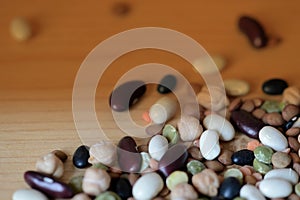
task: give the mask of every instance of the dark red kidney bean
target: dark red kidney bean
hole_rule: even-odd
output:
[[[142,160],[141,156],[136,147],[137,145],[133,138],[129,136],[125,136],[119,141],[117,150],[118,160],[119,165],[122,171],[129,172],[135,172],[133,173],[139,172],[141,166]]]
[[[265,125],[262,121],[256,118],[250,113],[243,110],[236,110],[231,112],[231,121],[233,125],[237,127],[240,131],[244,133],[248,136],[256,139],[258,138],[258,134],[259,132]]]
[[[266,34],[262,25],[255,19],[249,16],[242,16],[239,18],[238,25],[239,29],[247,36],[249,41],[253,47],[258,48],[262,48],[266,46],[268,42],[268,38]]]
[[[114,110],[119,112],[127,110],[142,97],[146,90],[146,86],[144,82],[142,81],[131,81],[124,83],[119,86],[111,93],[109,101],[110,107]]]
[[[24,173],[24,178],[28,185],[29,185],[33,188],[42,192],[48,196],[54,198],[71,198],[74,194],[71,188],[66,184],[61,182],[54,179],[50,176],[46,175],[45,174],[33,171],[28,171]]]
[[[234,177],[228,177],[224,179],[224,180],[221,184],[219,190],[219,195],[225,198],[226,199],[232,199],[238,196],[241,188],[241,185],[238,179]]]
[[[247,149],[243,149],[233,153],[231,157],[232,161],[234,164],[243,166],[244,165],[252,165],[253,163],[253,161],[255,157],[253,151]]]
[[[185,166],[185,163],[188,157],[188,153],[186,147],[182,144],[179,144],[172,146],[164,155],[159,162],[158,167],[160,172],[166,177],[170,175],[173,171],[180,169]]]
[[[299,120],[300,114],[297,114],[297,115],[291,118],[284,126],[285,131],[291,128],[293,127],[291,126],[293,126],[295,122]]]

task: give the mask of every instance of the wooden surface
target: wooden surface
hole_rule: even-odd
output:
[[[72,114],[72,89],[76,74],[83,60],[96,45],[105,39],[117,33],[133,28],[149,26],[170,28],[188,35],[196,40],[211,54],[220,54],[228,58],[229,63],[221,73],[223,78],[241,78],[251,83],[251,91],[250,96],[262,96],[261,85],[266,79],[277,77],[287,80],[290,85],[300,86],[299,73],[300,60],[299,56],[300,38],[300,2],[296,0],[284,1],[262,1],[258,0],[246,1],[203,1],[197,0],[182,2],[172,0],[160,1],[141,1],[137,0],[127,1],[131,8],[129,14],[123,17],[117,16],[111,11],[116,1],[69,1],[12,0],[1,2],[0,11],[0,181],[0,199],[10,199],[14,190],[27,187],[23,180],[23,173],[27,170],[35,169],[35,162],[38,157],[55,149],[61,149],[71,155],[81,142],[74,125]],[[151,62],[162,63],[173,67],[178,70],[192,82],[201,82],[200,76],[195,73],[190,64],[170,53],[153,50],[144,50],[130,53],[121,57],[112,64],[100,81],[97,91],[97,109],[101,114],[103,125],[114,141],[122,134],[113,121],[107,103],[108,96],[113,86],[120,76],[129,69],[140,64]],[[251,47],[246,39],[238,30],[236,25],[238,18],[242,14],[248,14],[254,16],[262,22],[269,34],[281,37],[282,42],[275,46],[260,50],[256,50]],[[29,20],[33,27],[34,33],[33,37],[28,41],[20,43],[15,41],[9,33],[9,23],[15,16],[23,16]],[[159,96],[152,87],[148,92],[142,104],[136,106],[132,114],[134,119],[141,123],[140,114],[150,106]],[[66,172],[63,180],[67,181],[74,173],[82,173],[72,167],[71,156],[66,164]],[[269,96],[262,95],[266,98],[274,98]]]

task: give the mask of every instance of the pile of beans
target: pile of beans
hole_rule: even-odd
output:
[[[36,162],[36,171],[27,171],[24,175],[24,179],[32,189],[25,189],[17,190],[13,196],[13,200],[34,199],[69,198],[73,200],[106,199],[126,199],[130,200],[155,199],[224,199],[247,200],[280,199],[299,199],[300,193],[299,175],[300,171],[300,118],[300,90],[296,87],[292,87],[282,84],[283,80],[267,80],[261,88],[268,94],[282,94],[282,102],[264,100],[259,98],[245,99],[238,97],[230,99],[225,95],[225,100],[219,103],[215,110],[209,110],[210,105],[214,102],[204,96],[209,94],[206,87],[202,88],[198,95],[200,115],[189,109],[190,105],[186,105],[176,125],[168,124],[169,120],[173,118],[177,111],[177,102],[168,96],[161,97],[149,110],[149,118],[151,122],[145,132],[151,137],[142,144],[137,144],[134,138],[128,136],[121,138],[117,145],[109,141],[100,141],[90,147],[83,145],[77,148],[73,156],[73,165],[78,168],[86,168],[84,175],[72,177],[68,184],[59,181],[64,172],[64,163],[68,156],[64,152],[57,150],[45,155]],[[137,89],[133,91],[133,95],[128,97],[130,105],[123,105],[119,98],[123,91],[132,90],[142,82],[132,81],[119,86],[110,97],[110,107],[117,111],[125,110],[138,101],[147,89],[143,84]],[[172,80],[158,86],[157,91],[163,95],[172,91],[176,87],[176,78],[169,75],[161,81]],[[234,89],[236,95],[244,95],[250,90],[243,84],[240,89]],[[226,108],[228,112],[223,117],[219,112]],[[225,91],[232,91],[228,83]],[[169,85],[166,89],[163,85]]]
[[[59,180],[64,172],[64,163],[67,159],[67,155],[60,150],[56,150],[40,158],[36,163],[36,170],[24,172],[24,179],[31,189],[19,189],[13,195],[13,200],[43,200],[59,198],[77,200],[121,200],[175,199],[194,200],[221,200],[225,199],[244,200],[288,199],[293,200],[300,199],[300,185],[299,181],[300,169],[300,91],[297,87],[289,86],[284,80],[278,79],[267,80],[262,87],[265,93],[271,95],[282,95],[282,101],[278,102],[259,98],[245,99],[241,97],[249,92],[250,88],[247,82],[236,79],[224,80],[226,93],[218,88],[214,88],[214,95],[221,98],[211,99],[207,86],[202,87],[197,96],[199,107],[199,114],[192,105],[186,104],[182,110],[181,116],[176,125],[167,123],[176,115],[178,106],[176,101],[168,96],[161,97],[148,111],[143,114],[143,119],[152,123],[144,130],[150,137],[142,144],[137,144],[134,138],[128,136],[121,138],[117,145],[109,141],[99,141],[90,147],[83,145],[77,148],[73,156],[73,163],[76,168],[86,168],[83,175],[72,177],[67,184]],[[139,101],[146,91],[146,86],[143,82],[138,80],[125,83],[114,90],[111,95],[109,103],[112,109],[118,112],[128,110],[131,106]],[[239,21],[239,27],[247,36],[254,47],[261,48],[267,44],[268,39],[261,25],[253,19],[248,17],[241,17]],[[163,95],[172,92],[176,87],[176,77],[167,74],[158,86],[157,91]],[[222,57],[216,56],[218,69],[222,69],[225,62]]]

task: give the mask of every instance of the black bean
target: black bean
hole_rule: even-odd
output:
[[[238,25],[239,29],[247,36],[250,43],[253,47],[258,48],[262,48],[266,46],[268,42],[268,38],[266,34],[262,25],[255,19],[249,16],[242,16],[239,18]]]
[[[264,93],[271,95],[278,95],[283,93],[284,89],[286,89],[288,86],[287,82],[285,80],[281,79],[271,79],[266,81],[265,81],[262,86],[262,91],[263,89]]]
[[[236,152],[235,151],[231,157],[232,161],[234,164],[243,166],[244,165],[250,165],[250,167],[253,163],[253,161],[255,157],[253,151],[247,149],[244,149],[240,150]]]
[[[88,161],[88,160],[90,156],[89,153],[89,147],[84,145],[82,145],[78,147],[74,153],[73,158],[73,163],[75,167],[80,168],[85,168],[91,165],[90,164]]]
[[[168,75],[164,76],[157,87],[157,91],[162,94],[170,93],[175,88],[177,80],[175,76],[171,75]]]
[[[142,81],[130,81],[125,83],[124,83],[119,86],[111,93],[109,101],[110,107],[114,110],[119,112],[127,110],[134,104],[142,97],[146,90],[146,86],[144,82]]]
[[[238,179],[234,177],[228,177],[224,179],[224,180],[220,186],[219,191],[219,195],[224,197],[226,199],[233,199],[233,198],[238,196],[241,188],[241,185]]]
[[[300,114],[297,114],[297,115],[293,117],[285,124],[284,123],[284,127],[285,131],[291,128],[292,128],[292,127],[295,123],[295,122],[299,120]]]

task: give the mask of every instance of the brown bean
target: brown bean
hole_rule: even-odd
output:
[[[159,196],[161,197],[165,197],[170,194],[170,189],[169,191],[168,187],[164,186],[164,188],[160,191]]]
[[[263,104],[264,100],[259,98],[256,98],[252,99],[255,106],[255,107],[259,107]]]
[[[224,170],[224,166],[220,162],[215,160],[210,160],[212,161],[207,161],[203,164],[205,164],[207,168],[211,169],[216,172],[220,172]]]
[[[148,145],[141,145],[137,146],[138,153],[139,152],[148,152]]]
[[[293,168],[298,174],[299,176],[300,174],[300,164],[299,163],[295,163],[293,164]]]
[[[300,200],[300,198],[297,194],[293,193],[290,195],[289,196],[287,199],[288,200]]]
[[[300,145],[297,139],[293,137],[288,137],[288,143],[291,148],[295,151],[297,152],[299,150],[300,146]]]
[[[68,157],[66,153],[60,150],[55,150],[51,152],[56,156],[63,162],[65,162],[66,161]]]
[[[295,136],[299,135],[300,131],[300,128],[298,127],[293,127],[289,129],[288,129],[285,134],[288,136]]]
[[[262,109],[258,108],[256,109],[252,112],[252,114],[253,116],[259,119],[262,119],[263,117],[266,113],[266,111]]]
[[[289,154],[291,158],[293,163],[300,163],[300,159],[297,153],[293,152],[290,152]]]
[[[225,165],[230,165],[232,164],[232,160],[231,157],[233,153],[232,151],[225,149],[224,148],[218,158],[218,161]]]
[[[283,93],[283,100],[281,101],[291,104],[295,104],[293,105],[299,106],[300,104],[300,89],[294,86],[289,86],[291,87],[286,88]]]
[[[140,175],[135,173],[131,173],[128,175],[128,179],[131,185],[133,186],[140,176],[138,176]]]
[[[247,111],[248,112],[252,112],[254,110],[255,106],[252,100],[246,100],[242,105],[240,109],[243,110]]]
[[[235,98],[230,104],[228,109],[230,110],[228,111],[231,111],[239,109],[242,104],[243,103],[241,98]]]
[[[246,180],[244,180],[246,184],[248,184],[255,185],[257,181],[256,178],[251,175],[246,175],[244,179]]]
[[[281,115],[282,114],[276,113],[278,112],[275,112],[271,113],[266,113],[263,117],[262,119],[264,123],[268,124],[272,126],[280,126],[284,124],[284,121]]]
[[[188,151],[189,155],[193,158],[197,160],[203,160],[203,157],[200,151],[199,147],[193,146],[189,148]]]
[[[289,104],[287,105],[286,105],[282,111],[282,116],[285,121],[289,121],[292,117],[296,116],[299,112],[299,107],[293,104]]]

